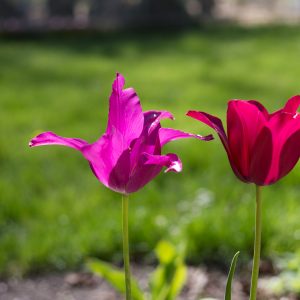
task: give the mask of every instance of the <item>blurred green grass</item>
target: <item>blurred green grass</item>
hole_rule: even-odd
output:
[[[203,110],[225,118],[227,100],[234,98],[261,100],[269,110],[275,110],[281,107],[289,97],[300,92],[300,27],[272,27],[260,28],[214,27],[175,33],[142,33],[49,35],[23,38],[4,37],[0,38],[0,218],[0,272],[2,276],[76,268],[90,255],[117,262],[121,261],[121,198],[102,186],[92,174],[86,161],[74,150],[58,147],[27,148],[29,139],[41,131],[50,130],[64,136],[79,137],[91,142],[97,139],[105,130],[109,95],[116,70],[123,73],[127,80],[127,86],[134,86],[145,109],[168,109],[176,116],[176,122],[164,121],[164,125],[202,134],[211,133],[209,129],[192,119],[186,117],[185,112],[190,109]],[[218,137],[214,142],[206,143],[191,139],[170,143],[164,151],[179,153],[184,165],[182,174],[162,174],[137,194],[132,195],[130,202],[130,233],[132,258],[148,262],[154,260],[151,251],[162,237],[187,242],[189,263],[228,263],[235,251],[240,250],[245,263],[252,254],[254,199],[254,186],[240,183],[233,175]],[[275,185],[264,189],[263,255],[267,257],[300,248],[300,170],[298,165],[290,175]]]

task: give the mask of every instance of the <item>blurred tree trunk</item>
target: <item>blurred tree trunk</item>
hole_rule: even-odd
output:
[[[91,13],[92,18],[98,23],[108,27],[121,27],[125,26],[136,27],[140,26],[147,27],[155,27],[164,26],[181,25],[190,21],[189,17],[185,10],[182,0],[106,0],[102,1],[92,0]]]
[[[203,19],[206,20],[211,20],[213,18],[215,5],[216,5],[216,1],[214,0],[197,0],[200,1],[201,6],[202,10],[201,14]]]
[[[59,17],[60,21],[66,21],[57,24],[64,27],[68,24],[74,25],[72,22],[78,23],[103,29],[116,29],[130,27],[134,28],[145,27],[153,28],[166,27],[178,27],[213,18],[213,14],[216,0],[0,0],[0,18],[16,18],[20,21],[25,20],[29,25],[42,26],[47,23],[47,18]],[[187,9],[187,3],[191,3],[191,9]],[[197,5],[199,9],[194,9]]]
[[[135,10],[132,10],[132,21],[137,23],[154,27],[164,26],[168,26],[181,25],[189,23],[190,19],[185,9],[184,3],[180,0],[143,0],[140,4],[136,6]]]
[[[75,2],[74,0],[48,0],[48,5],[49,15],[52,16],[70,17],[73,16],[73,10]]]
[[[21,18],[25,16],[26,12],[26,5],[24,5],[23,1],[13,0],[0,0],[0,18]]]

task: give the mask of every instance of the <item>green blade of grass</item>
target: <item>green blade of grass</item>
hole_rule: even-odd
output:
[[[226,285],[225,300],[231,300],[231,292],[232,282],[236,267],[237,260],[240,252],[238,251],[234,256],[231,263],[230,270],[228,276]]]

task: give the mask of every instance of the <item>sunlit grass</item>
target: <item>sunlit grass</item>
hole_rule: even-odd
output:
[[[198,122],[185,116],[187,109],[203,110],[225,118],[227,100],[231,98],[259,99],[271,110],[279,109],[291,95],[300,93],[300,28],[278,28],[242,29],[233,27],[196,30],[174,34],[168,33],[93,35],[67,35],[20,39],[14,38],[0,38],[0,196],[0,274],[71,268],[79,266],[87,256],[97,256],[118,262],[121,258],[121,198],[103,187],[92,174],[86,161],[74,150],[58,147],[29,149],[27,145],[30,138],[40,131],[51,130],[63,136],[80,137],[91,142],[97,139],[105,130],[109,95],[115,71],[122,72],[127,80],[127,86],[134,86],[140,97],[144,109],[168,109],[176,116],[176,122],[164,121],[164,125],[204,134],[212,132]],[[167,146],[166,152],[177,152],[185,165],[182,174],[162,174],[140,192],[132,196],[130,206],[131,256],[151,262],[150,252],[162,237],[186,240],[188,245],[188,260],[195,263],[228,261],[238,249],[245,260],[252,252],[254,201],[254,187],[240,183],[233,175],[220,141],[208,143],[192,140],[177,141]],[[299,223],[300,207],[300,170],[298,166],[287,178],[263,191],[264,218],[263,245],[264,255],[271,256],[274,252],[293,251],[300,247]]]

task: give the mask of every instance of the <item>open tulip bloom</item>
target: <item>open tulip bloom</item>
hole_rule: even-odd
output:
[[[169,128],[162,128],[160,122],[164,118],[174,119],[172,115],[169,111],[149,111],[143,112],[138,97],[133,88],[123,89],[125,81],[121,74],[117,74],[114,82],[112,86],[112,92],[109,101],[109,108],[108,121],[106,132],[95,142],[91,144],[81,139],[75,138],[67,138],[59,136],[51,132],[45,132],[33,138],[29,144],[32,147],[46,145],[63,145],[78,150],[87,159],[92,170],[97,179],[107,187],[116,192],[122,194],[123,216],[123,244],[126,290],[126,299],[131,299],[130,284],[129,256],[128,237],[128,195],[139,190],[150,181],[159,174],[163,167],[167,168],[165,172],[173,171],[179,173],[182,169],[182,163],[176,154],[170,153],[163,156],[161,152],[163,146],[173,140],[192,137],[207,141],[212,139],[211,135],[203,137],[204,136],[196,135]]]
[[[297,111],[300,101],[300,96],[295,96],[288,100],[286,104],[282,109],[270,114],[263,105],[256,101],[233,100],[228,102],[227,119],[227,135],[220,119],[204,112],[196,111],[189,111],[187,115],[198,120],[212,128],[217,132],[226,151],[232,170],[239,179],[247,183],[254,183],[256,186],[256,223],[254,253],[251,285],[250,298],[252,300],[256,299],[257,282],[258,278],[259,268],[261,236],[261,186],[273,184],[290,172],[296,164],[299,158],[300,152],[300,117]]]

